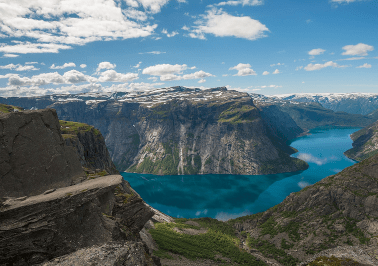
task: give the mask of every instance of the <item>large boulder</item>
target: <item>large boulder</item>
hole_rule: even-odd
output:
[[[44,110],[7,113],[0,113],[0,198],[28,196],[40,194],[49,189],[58,188],[68,186],[85,176],[78,158],[73,148],[66,146],[60,133],[60,126],[55,109],[45,109]]]

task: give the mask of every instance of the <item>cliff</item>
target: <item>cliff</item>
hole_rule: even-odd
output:
[[[347,150],[344,154],[348,157],[357,161],[361,161],[374,155],[378,153],[378,121],[350,135],[353,141],[352,145],[354,148]]]
[[[2,180],[0,184],[0,193],[1,197],[11,196],[16,197],[35,195],[42,193],[48,189],[57,188],[68,186],[76,182],[85,176],[74,150],[70,147],[64,146],[64,141],[60,133],[60,127],[55,110],[49,109],[38,111],[12,112],[6,113],[0,111],[0,179]]]
[[[0,112],[0,156],[0,168],[2,181],[0,187],[0,265],[34,265],[43,263],[53,265],[161,265],[159,259],[151,255],[152,241],[144,226],[152,218],[156,220],[165,219],[163,215],[146,204],[140,197],[120,175],[92,175],[87,179],[79,159],[80,153],[76,146],[66,146],[60,131],[60,125],[55,110],[49,109],[37,111],[14,112],[16,108],[7,106],[7,113]],[[80,159],[84,165],[98,167],[111,167],[107,155],[103,139],[93,127],[62,122],[67,133],[72,133],[67,139],[79,140],[85,153],[87,148],[88,154]],[[93,160],[89,151],[96,151],[100,157]],[[93,139],[97,132],[98,139]]]
[[[50,106],[56,109],[61,119],[83,122],[93,125],[103,133],[111,156],[118,170],[143,173],[166,174],[170,175],[185,174],[229,173],[240,174],[268,174],[301,170],[308,168],[306,163],[288,155],[294,151],[281,140],[270,133],[270,129],[265,125],[259,111],[247,94],[220,88],[204,91],[197,89],[190,89],[177,87],[130,95],[116,101],[57,102]]]
[[[61,133],[66,145],[74,147],[79,158],[82,166],[88,177],[91,178],[98,176],[102,176],[110,174],[119,174],[114,164],[111,159],[103,137],[100,131],[89,125],[82,123],[73,122],[60,120]]]

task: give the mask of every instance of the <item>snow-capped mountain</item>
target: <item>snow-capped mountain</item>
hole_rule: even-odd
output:
[[[278,95],[266,96],[261,95],[251,94],[252,97],[266,102],[289,101],[292,103],[297,102],[313,102],[321,104],[324,108],[330,109],[334,111],[341,111],[354,114],[361,114],[366,115],[378,109],[378,93],[310,93],[298,93],[296,94],[282,94]]]

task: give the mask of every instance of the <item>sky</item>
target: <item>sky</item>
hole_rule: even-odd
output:
[[[204,89],[225,86],[230,89],[267,95],[294,93],[349,93],[353,92],[378,93],[378,0],[318,0],[314,1],[292,0],[131,0],[0,0],[0,97],[19,96],[29,96],[70,93],[130,91],[179,86]]]

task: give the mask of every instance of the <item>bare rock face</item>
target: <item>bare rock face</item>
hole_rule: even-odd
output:
[[[49,193],[30,197],[23,200],[6,201],[1,208],[0,213],[1,218],[0,229],[0,265],[31,265],[42,262],[95,245],[100,246],[112,241],[121,241],[130,240],[140,242],[139,232],[154,213],[133,191],[120,175],[110,175],[91,180],[72,186],[57,189]],[[147,246],[142,253],[148,252]],[[139,254],[133,254],[135,259]],[[131,244],[128,249],[133,249]]]
[[[101,101],[73,102],[57,102],[50,106],[56,109],[62,119],[82,122],[92,124],[104,134],[109,151],[118,170],[141,173],[150,173],[163,175],[202,174],[216,173],[223,174],[269,174],[302,170],[309,166],[303,161],[289,156],[293,151],[284,140],[270,133],[271,129],[266,126],[259,111],[248,94],[235,91],[230,91],[225,88],[219,88],[204,90],[174,87],[132,95],[125,95],[123,99]]]
[[[84,171],[87,173],[88,177],[94,177],[100,175],[102,176],[110,174],[119,174],[119,173],[110,157],[104,138],[99,130],[87,124],[60,120],[61,132],[66,145],[74,147]]]
[[[65,146],[62,138],[60,134],[60,127],[55,110],[49,109],[44,110],[7,113],[0,113],[0,197],[16,197],[36,195],[42,193],[48,189],[64,187],[72,184],[75,180],[85,175],[79,162],[74,150],[70,147]]]
[[[136,266],[148,266],[161,265],[159,260],[147,253],[142,242],[129,242],[111,242],[98,247],[97,246],[78,250],[78,251],[55,259],[49,262],[41,264],[40,266],[80,266],[94,265],[111,266],[127,266],[131,265]]]

